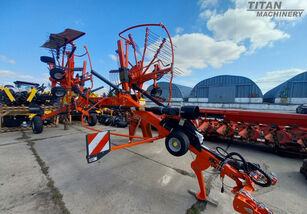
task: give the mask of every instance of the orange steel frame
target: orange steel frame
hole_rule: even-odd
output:
[[[250,209],[254,214],[266,214],[273,213],[273,211],[269,209],[263,204],[256,201],[251,197],[252,194],[255,190],[255,185],[249,176],[249,175],[234,168],[226,162],[224,162],[218,158],[211,152],[203,148],[199,151],[192,146],[189,147],[190,151],[194,153],[196,156],[195,160],[191,163],[191,167],[195,173],[197,177],[200,189],[196,196],[199,200],[206,200],[207,198],[204,179],[203,176],[203,171],[211,167],[215,168],[219,170],[221,179],[223,179],[227,176],[236,182],[236,186],[233,187],[231,193],[235,194],[235,198],[233,202],[233,206],[236,211],[242,213],[247,214],[251,213],[246,209]],[[272,185],[276,184],[277,180],[272,180]]]
[[[123,105],[131,107],[137,107],[142,108],[143,106],[138,102],[141,97],[141,93],[136,93],[137,100],[133,99],[130,93],[134,90],[132,84],[137,83],[142,88],[143,83],[149,80],[156,80],[158,73],[163,75],[169,73],[171,74],[171,80],[169,86],[170,94],[171,92],[171,84],[173,77],[174,51],[172,41],[169,33],[163,24],[145,24],[141,25],[138,25],[128,28],[118,34],[125,42],[125,48],[122,40],[118,40],[118,51],[121,68],[128,68],[130,64],[130,79],[129,83],[126,82],[122,84],[123,91],[117,93],[117,97],[112,97],[104,98],[100,97],[96,98],[89,98],[89,94],[86,95],[86,99],[80,96],[73,102],[67,102],[66,105],[50,113],[42,115],[42,120],[55,116],[67,110],[69,115],[72,110],[76,110],[82,113],[82,126],[94,131],[101,131],[84,125],[83,118],[85,116],[89,116],[89,112],[95,107],[101,108],[104,106],[119,106]],[[168,35],[172,51],[172,61],[170,66],[164,69],[153,71],[155,72],[146,73],[146,72],[150,66],[158,63],[162,63],[159,59],[155,60],[156,56],[153,59],[147,66],[144,66],[145,55],[147,43],[148,27],[146,30],[146,37],[144,53],[141,61],[138,61],[136,55],[136,47],[131,34],[129,34],[129,38],[122,36],[125,32],[135,28],[144,27],[146,26],[159,26],[163,28]],[[72,86],[79,86],[84,82],[91,81],[92,85],[89,91],[93,88],[92,74],[86,73],[86,61],[84,61],[82,75],[87,77],[82,80],[79,78],[74,78],[74,73],[73,69],[75,68],[74,57],[76,56],[80,57],[86,55],[88,55],[91,70],[93,70],[90,56],[87,47],[84,46],[86,53],[82,55],[73,54],[71,58],[68,57],[70,52],[66,51],[62,56],[61,64],[59,59],[57,61],[60,66],[65,68],[65,78],[58,83],[58,82],[50,77],[50,80],[52,84],[52,88],[58,84],[67,90],[66,100],[70,101],[73,98],[72,93]],[[150,124],[156,127],[158,130],[159,135],[153,138],[150,133],[146,132],[146,128],[142,128],[143,134],[146,137],[141,137],[132,135],[137,127],[135,127],[130,131],[129,135],[125,135],[116,133],[111,133],[112,135],[116,135],[124,137],[128,137],[132,140],[134,138],[143,140],[129,143],[111,148],[114,150],[157,140],[166,137],[170,132],[160,125],[161,117],[150,112],[142,111],[134,111],[135,116],[142,118],[142,124]],[[134,49],[135,63],[135,67],[129,60],[129,46],[132,45]],[[96,102],[94,105],[90,105],[89,100]],[[50,69],[51,69],[55,66],[48,62]],[[70,41],[70,45],[74,48],[75,44]],[[91,106],[91,107],[85,110],[86,106]],[[83,92],[83,86],[81,86],[81,92]],[[170,97],[168,103],[171,101],[171,95]],[[65,61],[65,57],[67,57],[66,64]]]
[[[100,130],[85,126],[83,120],[83,116],[89,116],[89,111],[95,107],[102,108],[108,106],[123,106],[135,108],[132,112],[134,116],[142,119],[143,127],[149,124],[157,128],[158,136],[154,137],[144,128],[142,129],[143,133],[143,137],[133,136],[138,125],[134,125],[129,131],[129,135],[115,133],[111,133],[112,135],[140,139],[139,141],[132,142],[125,144],[111,147],[111,150],[116,150],[162,139],[170,134],[169,130],[163,127],[160,123],[164,118],[169,117],[180,120],[180,116],[155,115],[154,113],[142,110],[143,106],[138,102],[141,97],[141,92],[135,93],[137,99],[133,99],[131,93],[134,89],[133,84],[137,83],[141,89],[145,81],[152,80],[157,81],[157,75],[171,73],[171,79],[169,87],[171,94],[171,84],[173,77],[174,54],[172,40],[166,28],[163,24],[145,24],[131,27],[119,33],[119,35],[125,42],[125,46],[122,40],[117,41],[119,59],[121,68],[128,68],[129,75],[129,82],[122,82],[122,90],[117,91],[117,97],[101,98],[89,98],[89,94],[86,95],[86,99],[80,96],[72,103],[70,102],[58,110],[42,116],[43,119],[56,115],[63,111],[67,111],[76,110],[82,113],[82,117],[81,122],[83,126],[91,130],[100,132]],[[232,192],[236,194],[234,202],[234,208],[241,213],[247,213],[242,207],[245,206],[251,207],[257,213],[269,213],[259,207],[250,201],[250,198],[238,193],[238,191],[243,189],[250,194],[254,191],[254,184],[247,174],[235,169],[225,162],[220,170],[218,167],[222,162],[209,151],[202,148],[201,151],[198,150],[191,145],[189,149],[196,155],[196,159],[192,162],[191,166],[197,176],[200,190],[196,197],[201,200],[206,200],[206,192],[202,172],[211,166],[219,169],[222,177],[228,176],[236,182],[237,186],[233,188]],[[132,29],[140,27],[147,27],[150,26],[160,26],[166,31],[171,45],[172,53],[172,61],[169,67],[148,73],[147,71],[151,65],[162,63],[156,59],[157,53],[146,68],[143,64],[147,44],[148,28],[146,29],[145,44],[144,52],[141,61],[137,61],[135,44],[131,34],[127,38],[122,35]],[[88,76],[83,80],[73,78],[73,71],[67,69],[66,78],[59,83],[69,91],[68,100],[72,99],[72,87],[86,81],[91,81],[93,84],[92,76],[83,69],[83,75]],[[132,46],[134,50],[135,66],[129,61],[129,46]],[[67,59],[66,67],[74,68],[74,57]],[[89,106],[89,100],[96,101],[89,109],[84,109]],[[56,82],[51,78],[52,86],[56,86]],[[85,48],[91,65],[90,57],[85,45]],[[64,56],[63,54],[62,65],[64,65]],[[170,104],[171,95],[168,101]],[[69,51],[65,54],[69,55]],[[73,42],[71,45],[74,46]]]
[[[87,81],[91,81],[91,89],[93,88],[93,84],[92,75],[87,72],[86,71],[87,62],[84,60],[83,65],[82,75],[85,79],[80,79],[80,77],[74,78],[74,70],[75,66],[74,57],[81,57],[87,55],[92,70],[92,65],[90,56],[88,50],[86,46],[83,46],[86,52],[81,55],[72,54],[72,57],[69,58],[70,53],[69,51],[65,51],[62,56],[62,61],[60,64],[60,60],[57,60],[59,66],[64,68],[65,74],[64,73],[65,78],[59,82],[50,77],[51,87],[54,88],[58,84],[66,89],[65,99],[64,98],[61,101],[62,107],[59,109],[51,112],[47,114],[42,115],[42,120],[55,116],[61,113],[61,112],[68,111],[68,115],[73,109],[83,108],[89,105],[88,99],[89,95],[87,93],[87,100],[81,97],[73,103],[70,102],[73,97],[72,87],[80,85],[81,92],[83,92],[84,86],[81,84]],[[48,63],[50,69],[54,68],[54,64]],[[70,42],[71,48],[75,48],[75,44],[72,42]],[[66,106],[63,106],[65,100],[67,100]],[[66,64],[65,61],[65,57],[67,57]],[[88,116],[86,112],[84,113]]]
[[[128,64],[133,65],[128,60],[129,45],[134,46],[135,63],[137,64],[128,70],[131,71],[130,81],[122,84],[123,90],[130,92],[133,87],[132,83],[137,83],[142,87],[144,82],[151,79],[156,80],[156,72],[146,74],[146,70],[143,71],[144,54],[140,62],[137,61],[135,50],[135,45],[130,33],[129,35],[129,39],[122,36],[123,33],[137,27],[146,26],[148,25],[139,25],[126,29],[119,34],[121,38],[125,40],[126,44],[125,49],[122,40],[117,41],[119,58],[121,67],[128,68]],[[247,212],[242,208],[245,206],[252,208],[257,213],[268,213],[266,209],[259,208],[257,204],[250,202],[251,199],[241,194],[237,194],[240,190],[244,189],[250,195],[255,189],[254,184],[246,173],[243,173],[235,169],[226,162],[220,170],[221,172],[221,177],[223,178],[227,175],[236,182],[237,186],[233,188],[232,192],[237,195],[234,201],[234,207],[238,212],[245,213]],[[217,168],[221,164],[219,159],[210,152],[203,149],[199,151],[191,145],[189,149],[196,155],[196,159],[192,162],[191,166],[197,176],[200,189],[200,192],[195,196],[200,200],[206,200],[206,194],[205,185],[202,172],[211,166]],[[151,112],[135,110],[133,113],[144,121],[156,127],[159,135],[155,137],[150,136],[138,141],[112,147],[111,146],[111,151],[154,141],[165,137],[171,132],[159,124],[165,118],[170,116],[162,115],[164,116],[157,116]],[[119,92],[116,98],[107,98],[100,100],[98,105],[106,106],[110,105],[125,105],[125,106],[142,108],[143,106],[131,97],[130,93],[126,94]],[[116,135],[136,138],[135,136],[112,133],[111,134]],[[148,29],[146,33],[144,53],[146,50],[146,45]],[[173,119],[180,120],[180,116],[172,116]],[[167,31],[164,25],[159,24],[157,25],[150,25],[153,26],[162,26]],[[173,68],[173,61],[170,70],[171,72]],[[166,71],[161,71],[166,73],[169,72],[166,68]],[[100,131],[89,127],[91,130]],[[214,159],[214,163],[211,162],[210,159]],[[135,129],[129,132],[134,133]],[[137,94],[138,98],[140,98],[140,94]],[[169,36],[171,44],[171,38]],[[136,126],[132,128],[136,129]],[[240,181],[244,179],[244,182]],[[172,71],[171,76],[173,77]],[[151,63],[155,60],[153,59]]]
[[[126,29],[118,34],[123,40],[117,40],[119,60],[121,68],[126,68],[127,70],[130,64],[131,68],[129,70],[129,82],[123,82],[122,87],[123,91],[119,92],[118,92],[116,97],[102,98],[96,99],[97,103],[91,107],[98,106],[101,108],[104,106],[119,106],[124,105],[124,106],[141,108],[145,107],[138,102],[141,97],[141,92],[135,93],[136,99],[135,101],[130,94],[133,89],[134,92],[133,85],[134,83],[138,84],[141,89],[144,82],[157,79],[157,74],[163,74],[171,73],[171,78],[169,86],[170,96],[168,103],[170,103],[171,97],[171,84],[173,76],[174,53],[172,40],[168,31],[163,24],[143,24],[141,25],[137,25]],[[169,41],[171,46],[172,54],[171,62],[170,66],[164,69],[156,70],[153,72],[148,73],[147,71],[151,65],[162,63],[155,55],[154,57],[148,65],[144,66],[145,54],[147,45],[148,27],[150,26],[162,27],[168,36]],[[129,131],[129,136],[111,132],[111,134],[130,138],[132,140],[133,138],[144,139],[139,141],[112,147],[111,150],[115,150],[154,141],[165,137],[171,132],[160,125],[161,120],[167,116],[157,116],[151,112],[143,111],[137,111],[132,111],[136,117],[142,118],[141,124],[143,135],[144,137],[133,136],[138,126],[133,127]],[[138,61],[136,53],[136,46],[131,34],[128,34],[128,38],[124,37],[123,34],[128,31],[139,27],[146,27],[145,44],[142,59]],[[146,130],[145,124],[150,124],[157,128],[158,136],[154,137]],[[133,51],[135,63],[135,66],[129,60],[129,46],[133,46]],[[102,131],[89,127],[85,127],[94,131]],[[86,116],[91,108],[86,111],[82,111]],[[81,124],[84,126],[83,119]],[[123,42],[124,39],[125,45]],[[122,92],[124,91],[128,93]]]

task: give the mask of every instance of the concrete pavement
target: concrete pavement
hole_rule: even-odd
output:
[[[74,125],[64,132],[63,127],[45,129],[42,134],[34,135],[31,131],[0,134],[0,213],[63,213],[67,210],[72,213],[185,213],[197,201],[187,193],[188,188],[198,190],[197,181],[190,166],[193,156],[189,153],[182,157],[172,157],[165,148],[164,140],[110,152],[107,156],[95,163],[87,164],[85,157],[85,135],[92,132],[78,125]],[[276,187],[264,188],[258,187],[254,195],[256,199],[263,202],[277,213],[306,213],[307,182],[298,170],[303,160],[277,156],[277,155],[265,152],[260,149],[253,149],[232,144],[228,151],[237,151],[244,155],[250,161],[258,162],[265,168],[276,172],[279,182]],[[232,206],[233,195],[227,187],[224,194],[220,193],[221,182],[217,174],[204,173],[209,191],[209,196],[219,201],[218,208],[208,204],[203,213],[234,213]],[[117,144],[125,143],[127,139],[112,136],[112,143]],[[205,142],[208,147],[215,147],[217,143]],[[225,180],[226,185],[233,186],[231,180]],[[127,129],[116,129],[122,133],[126,133]],[[106,128],[97,124],[96,128]],[[226,144],[221,143],[220,146],[226,148]]]

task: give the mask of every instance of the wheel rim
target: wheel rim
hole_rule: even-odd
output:
[[[168,142],[169,148],[174,152],[179,152],[181,148],[181,146],[180,141],[176,138],[172,137],[174,138],[171,138]]]
[[[63,74],[59,73],[55,73],[54,76],[57,80],[61,80],[59,79],[63,78]]]
[[[65,91],[60,89],[59,89],[55,91],[55,96],[58,97],[63,97],[65,95]]]
[[[266,177],[260,172],[258,170],[254,172],[252,172],[250,173],[250,177],[251,177],[256,181],[259,183],[264,184],[266,184],[268,182]]]

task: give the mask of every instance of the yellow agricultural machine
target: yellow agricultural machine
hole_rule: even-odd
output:
[[[28,105],[32,103],[40,105],[44,104],[45,105],[49,105],[53,103],[53,98],[50,93],[51,92],[45,92],[46,87],[45,87],[43,83],[41,86],[37,83],[28,82],[24,81],[15,81],[14,84],[16,85],[7,85],[0,87],[0,104],[9,106],[13,106]]]
[[[13,85],[5,85],[0,88],[0,132],[9,131],[14,131],[20,128],[26,128],[30,126],[33,118],[37,113],[39,111],[49,112],[53,105],[56,100],[49,91],[45,91],[46,87],[37,83],[22,81],[15,81]],[[48,124],[53,120],[49,119],[42,123],[46,125]]]

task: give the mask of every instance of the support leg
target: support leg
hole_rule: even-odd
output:
[[[199,200],[206,200],[206,193],[204,180],[202,172],[203,171],[199,169],[199,166],[197,166],[196,161],[196,160],[191,163],[191,166],[195,173],[197,177],[200,189],[200,192],[197,193],[196,196]]]
[[[151,124],[144,120],[141,120],[141,123],[140,123],[142,131],[143,137],[146,137],[151,138],[152,136]]]
[[[140,124],[140,121],[142,121],[138,118],[131,118],[131,120],[129,126],[129,134],[130,136],[134,136]],[[132,142],[133,138],[134,137],[129,137],[129,141]]]

